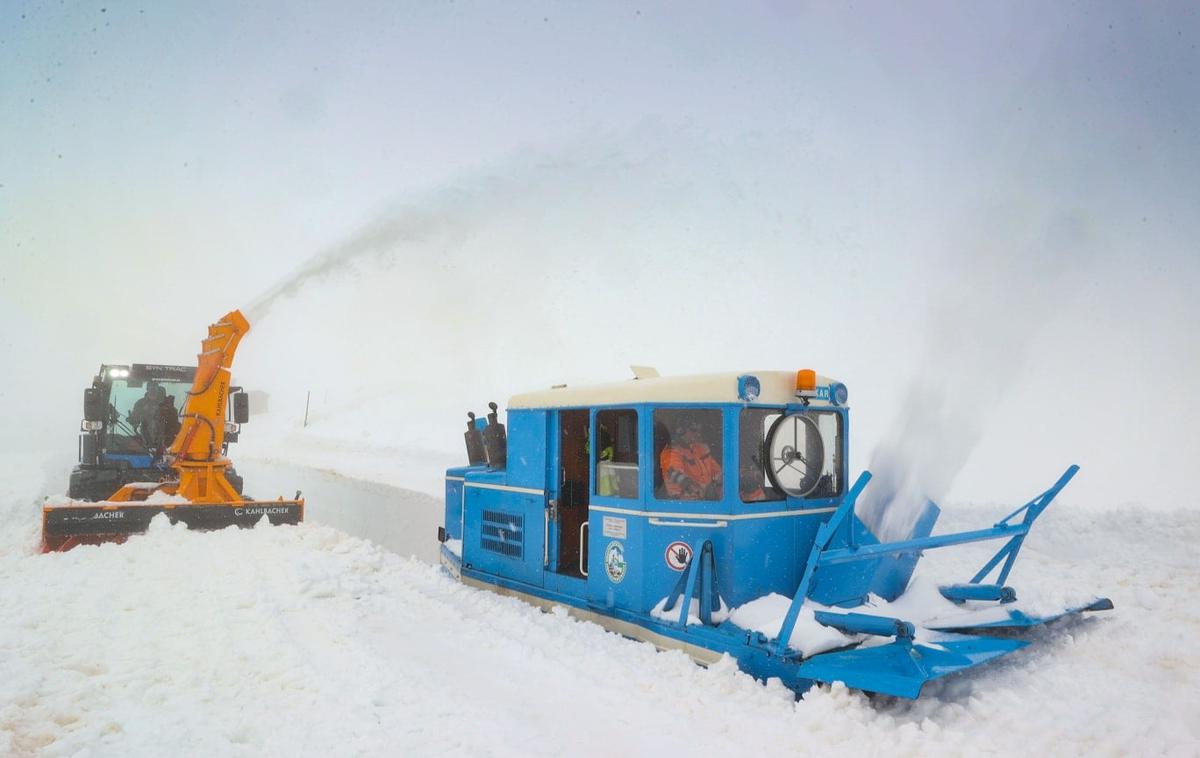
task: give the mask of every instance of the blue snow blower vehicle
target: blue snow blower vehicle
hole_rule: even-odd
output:
[[[760,679],[776,677],[800,693],[816,682],[839,682],[869,692],[916,698],[926,682],[985,663],[1030,644],[1012,633],[1084,611],[1112,609],[1111,600],[1091,596],[1048,612],[1044,606],[1023,608],[1007,579],[1031,525],[1079,469],[1071,465],[1054,485],[989,528],[931,536],[939,510],[928,502],[903,540],[882,542],[855,513],[855,503],[871,480],[870,472],[848,480],[848,393],[844,385],[806,370],[661,378],[654,369],[636,368],[634,380],[590,387],[559,387],[511,397],[504,426],[494,402],[485,420],[470,415],[465,436],[469,465],[446,471],[445,526],[439,529],[441,563],[463,583],[520,597],[541,607],[564,606],[574,615],[626,636],[686,652],[703,665],[730,654],[743,670]],[[1000,547],[975,573],[941,585],[911,580],[922,550],[992,540]]]

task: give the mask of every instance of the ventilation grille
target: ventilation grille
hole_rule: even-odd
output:
[[[481,548],[511,558],[521,559],[523,552],[523,516],[499,511],[483,510],[482,515]]]

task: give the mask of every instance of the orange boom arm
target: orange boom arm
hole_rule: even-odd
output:
[[[226,411],[233,358],[241,339],[249,330],[249,324],[240,311],[234,310],[209,326],[207,338],[203,340],[194,382],[182,412],[180,429],[168,452],[173,466],[180,474],[176,493],[196,503],[238,502],[242,499],[223,474],[230,463],[221,453],[224,440]]]
[[[240,311],[235,310],[227,314],[216,323],[209,326],[207,338],[203,340],[194,381],[181,415],[181,426],[168,452],[176,462],[195,461],[213,462],[218,459],[224,442],[226,410],[231,375],[230,370],[236,350],[241,339],[249,330],[249,324]]]

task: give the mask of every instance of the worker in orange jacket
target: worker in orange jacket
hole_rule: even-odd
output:
[[[712,456],[708,445],[701,441],[700,425],[695,422],[686,422],[676,429],[675,439],[662,450],[660,461],[663,481],[668,497],[680,499],[717,499],[721,496],[722,473],[721,466]]]
[[[763,487],[763,473],[761,469],[748,462],[744,462],[740,472],[740,482],[739,486],[741,498],[744,502],[755,502],[767,499],[767,495]]]

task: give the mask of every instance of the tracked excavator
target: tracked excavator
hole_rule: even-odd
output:
[[[128,536],[144,532],[155,515],[165,514],[172,523],[182,523],[193,529],[218,529],[233,525],[248,527],[265,517],[273,524],[297,524],[303,520],[304,502],[298,491],[293,499],[257,500],[245,498],[231,480],[231,461],[224,455],[227,405],[230,397],[231,367],[239,343],[250,327],[242,312],[234,310],[209,327],[200,352],[194,378],[178,416],[179,430],[163,456],[171,472],[165,481],[126,482],[107,499],[99,502],[78,501],[48,502],[43,505],[42,551],[65,551],[77,545],[124,541]]]

